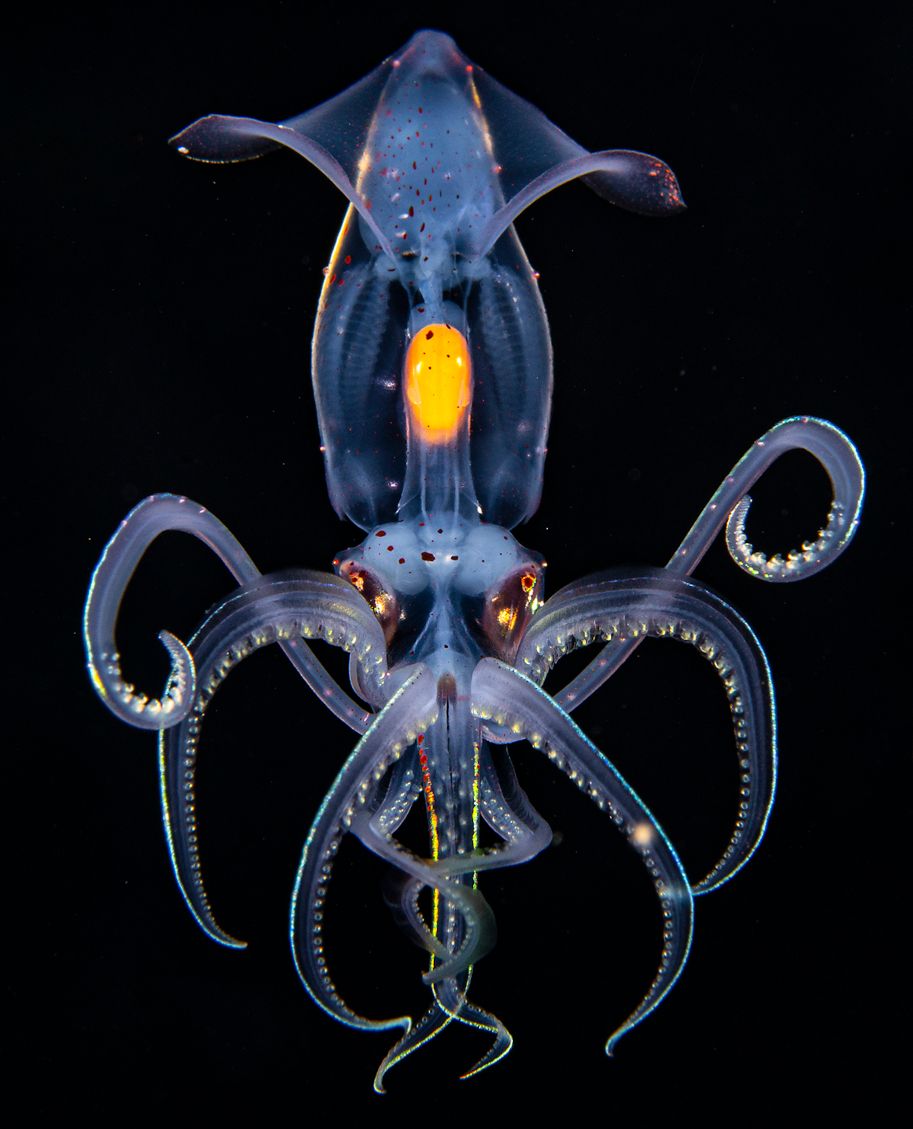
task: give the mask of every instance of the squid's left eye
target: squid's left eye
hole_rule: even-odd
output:
[[[485,593],[482,613],[481,626],[485,636],[495,655],[505,661],[512,662],[529,620],[541,602],[543,583],[541,567],[531,563],[518,568]]]
[[[343,560],[337,566],[337,572],[344,579],[348,580],[363,596],[383,628],[388,646],[396,631],[400,617],[399,601],[396,596],[375,572],[355,560]]]

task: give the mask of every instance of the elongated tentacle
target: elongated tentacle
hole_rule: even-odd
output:
[[[496,1016],[475,1004],[466,997],[466,985],[462,986],[458,980],[448,979],[435,987],[436,1005],[460,1024],[474,1028],[493,1037],[488,1050],[461,1077],[461,1081],[470,1078],[498,1062],[510,1052],[513,1044],[513,1038],[505,1026]]]
[[[832,563],[847,548],[857,529],[864,496],[864,470],[855,446],[843,432],[826,421],[810,417],[792,417],[777,424],[754,444],[726,477],[667,564],[667,571],[684,577],[692,573],[725,523],[728,551],[740,568],[752,575],[773,582],[790,582],[807,578]],[[774,461],[789,450],[805,450],[820,461],[832,483],[832,501],[825,525],[815,539],[786,554],[785,560],[778,555],[768,558],[748,544],[744,526],[751,500],[746,494]],[[603,685],[639,646],[638,638],[609,644],[554,697],[563,708],[570,711]]]
[[[386,793],[371,817],[372,833],[381,839],[392,837],[405,819],[414,802],[422,793],[421,777],[414,759],[410,755],[399,760],[391,771]],[[421,882],[394,868],[389,872],[385,885],[385,899],[401,929],[421,948],[434,953],[443,959],[447,951],[428,928],[418,908],[418,897],[424,886]]]
[[[463,875],[478,869],[483,859],[455,857],[430,862],[417,857],[394,838],[379,833],[367,813],[361,811],[352,818],[350,829],[368,849],[410,877],[418,884],[415,889],[427,886],[436,890],[459,911],[463,918],[463,941],[457,952],[450,952],[429,934],[428,945],[441,962],[423,977],[426,983],[436,983],[457,976],[487,952],[494,943],[495,931],[494,916],[487,902],[479,891],[462,884],[459,880]],[[420,919],[415,907],[407,916],[410,922],[417,925]]]
[[[450,979],[435,987],[435,1001],[425,1014],[393,1046],[381,1062],[375,1075],[374,1088],[377,1093],[386,1093],[384,1082],[388,1071],[435,1038],[454,1021],[474,1028],[493,1036],[489,1049],[470,1069],[460,1076],[462,1081],[468,1079],[498,1062],[509,1053],[513,1045],[513,1036],[497,1017],[474,1004],[465,997],[456,979]]]
[[[480,800],[481,814],[491,828],[505,840],[505,845],[496,851],[488,852],[482,861],[475,864],[478,870],[515,865],[528,861],[551,844],[552,829],[533,807],[519,784],[508,755],[504,752],[501,772],[496,772],[489,749],[481,761]],[[453,994],[457,986],[451,981],[445,983],[436,994],[440,1006],[448,1008],[459,1022],[489,1033],[493,1038],[488,1049],[460,1079],[467,1080],[497,1063],[510,1052],[514,1041],[510,1033],[497,1017],[473,1004],[463,996],[458,1011],[454,1007]]]
[[[488,823],[505,841],[504,845],[467,856],[455,856],[426,863],[436,874],[458,878],[471,872],[518,864],[535,856],[551,842],[551,830],[530,804],[520,787],[506,754],[501,774],[496,772],[489,753],[481,757],[480,790],[480,811]],[[375,1090],[384,1093],[384,1078],[388,1070],[441,1033],[453,1021],[484,1031],[493,1037],[487,1052],[461,1077],[469,1078],[504,1058],[513,1044],[512,1036],[498,1018],[467,999],[466,993],[472,969],[468,968],[459,976],[446,977],[433,984],[435,1002],[422,1019],[399,1039],[382,1061],[375,1079]],[[401,926],[443,963],[449,958],[446,948],[426,924],[418,908],[418,896],[428,882],[404,876],[396,906]],[[397,764],[385,799],[370,819],[370,832],[365,827],[362,838],[391,836],[404,818],[403,795],[410,794],[412,771],[405,758]],[[395,865],[399,856],[388,847],[388,856]]]
[[[368,814],[368,802],[376,797],[377,783],[415,740],[418,732],[432,723],[438,708],[435,678],[424,666],[414,670],[384,706],[347,760],[322,803],[306,841],[296,879],[291,906],[290,933],[293,955],[301,981],[315,1002],[332,1017],[351,1027],[378,1030],[399,1026],[408,1032],[412,1022],[407,1016],[384,1020],[370,1020],[354,1012],[339,995],[327,969],[323,940],[323,917],[328,883],[341,837],[354,826],[357,816]]]
[[[476,891],[455,884],[433,870],[435,865],[416,858],[390,837],[410,807],[413,791],[408,770],[397,765],[386,796],[371,816],[371,798],[377,782],[419,730],[429,727],[436,704],[436,693],[426,671],[420,671],[396,692],[344,767],[322,807],[307,842],[293,898],[293,945],[299,974],[312,997],[325,1010],[348,1025],[378,1029],[402,1024],[407,1030],[384,1060],[378,1072],[374,1088],[383,1093],[383,1076],[391,1066],[435,1036],[455,1018],[495,1034],[493,1045],[472,1071],[476,1072],[506,1054],[512,1039],[496,1018],[468,1003],[455,986],[457,974],[466,972],[462,966],[481,953],[474,939],[493,932],[487,905]],[[327,973],[322,944],[322,907],[338,843],[344,830],[353,831],[370,849],[409,874],[420,875],[419,885],[431,885],[456,905],[467,921],[468,943],[448,966],[444,952],[436,976],[446,987],[436,986],[436,994],[452,1001],[454,1012],[435,1004],[414,1028],[404,1019],[374,1022],[356,1014],[341,1000]],[[306,916],[300,907],[310,906]]]
[[[138,728],[161,729],[176,725],[188,716],[194,701],[196,677],[193,660],[183,643],[168,631],[159,636],[173,659],[168,691],[160,700],[137,691],[123,679],[115,639],[115,628],[122,599],[131,578],[146,550],[162,533],[171,531],[189,533],[209,546],[240,585],[255,581],[262,575],[239,542],[221,522],[199,504],[183,496],[160,494],[146,498],[129,513],[105,548],[93,575],[84,612],[84,639],[90,677],[101,699],[119,718]],[[303,679],[335,715],[358,732],[363,732],[371,715],[341,689],[301,639],[282,640],[282,648]]]
[[[479,806],[482,817],[505,842],[496,846],[425,863],[435,875],[453,878],[522,864],[535,857],[552,842],[552,832],[548,824],[534,809],[520,786],[508,756],[504,753],[503,784],[491,760],[491,749],[481,757]],[[403,874],[395,904],[398,922],[417,943],[440,959],[448,957],[446,948],[430,929],[419,908],[419,896],[428,883],[417,877],[410,878]],[[376,837],[384,838],[392,834],[385,803],[371,819],[371,832]]]
[[[378,696],[386,671],[385,644],[382,629],[357,591],[338,577],[315,572],[296,571],[263,576],[236,591],[213,610],[190,641],[190,650],[198,672],[198,692],[192,713],[176,726],[160,732],[160,780],[165,827],[173,868],[184,899],[200,927],[214,940],[230,947],[243,947],[243,943],[228,935],[215,921],[203,882],[199,851],[195,790],[197,754],[203,715],[215,692],[236,664],[265,644],[299,638],[321,638],[356,655]]]
[[[439,1006],[436,999],[421,1018],[404,1032],[402,1036],[396,1041],[384,1057],[379,1065],[374,1078],[374,1090],[379,1094],[386,1093],[385,1077],[389,1070],[436,1037],[454,1021],[454,1016]]]
[[[489,1049],[470,1068],[460,1076],[460,1080],[468,1080],[501,1061],[512,1049],[514,1040],[509,1030],[494,1014],[466,1001],[456,1017],[461,1024],[472,1026],[493,1036]]]
[[[424,889],[435,884],[429,878],[457,878],[487,870],[500,869],[525,863],[535,857],[551,843],[552,832],[544,821],[529,827],[504,801],[493,799],[490,794],[482,797],[481,810],[488,823],[505,836],[505,843],[468,856],[455,856],[426,863],[430,870],[402,882],[396,902],[397,921],[417,943],[443,962],[449,958],[446,946],[432,933],[419,908],[419,896]],[[395,847],[386,858],[396,866]],[[484,954],[475,950],[471,955],[474,961]],[[468,960],[468,954],[460,959],[461,964]],[[442,979],[439,971],[434,979]]]
[[[676,853],[653,816],[610,762],[541,688],[526,676],[495,659],[487,658],[478,663],[472,682],[472,710],[475,716],[511,726],[516,734],[542,750],[609,816],[641,857],[653,881],[664,917],[663,942],[658,974],[637,1008],[608,1039],[606,1050],[611,1054],[616,1041],[657,1007],[677,979],[686,961],[691,942],[693,909],[690,885]]]
[[[544,604],[523,641],[517,656],[518,668],[540,683],[551,666],[572,648],[605,639],[618,640],[624,646],[648,636],[677,639],[693,644],[712,664],[722,680],[731,707],[740,775],[740,799],[734,831],[720,861],[693,891],[704,894],[728,880],[748,861],[764,834],[774,796],[776,776],[776,733],[773,688],[765,653],[749,625],[718,596],[694,580],[677,577],[664,570],[647,570],[631,575],[597,575],[563,589]]]
[[[428,864],[438,873],[456,877],[484,870],[516,865],[534,857],[551,843],[552,833],[546,822],[532,807],[519,784],[506,753],[501,775],[495,771],[489,752],[481,757],[479,806],[482,816],[505,841],[503,846],[475,852],[470,856],[454,856]],[[459,977],[446,978],[432,985],[436,1001],[425,1015],[389,1050],[375,1076],[375,1090],[384,1093],[384,1077],[389,1070],[437,1036],[454,1020],[493,1036],[489,1048],[460,1078],[467,1079],[500,1061],[512,1048],[513,1038],[500,1019],[470,1001],[466,995],[472,972],[471,966]],[[443,962],[449,957],[446,948],[430,929],[421,914],[418,903],[419,896],[426,883],[417,878],[406,878],[401,885],[396,907],[399,922],[416,941]],[[371,820],[375,828],[392,833],[392,822],[382,806]]]

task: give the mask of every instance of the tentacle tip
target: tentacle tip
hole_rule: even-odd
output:
[[[499,1048],[498,1044],[500,1040],[496,1040],[496,1044],[465,1073],[459,1076],[459,1081],[466,1081],[495,1065],[508,1055],[512,1049],[514,1041],[507,1029],[502,1029],[506,1045]]]
[[[166,649],[174,664],[179,667],[186,667],[189,674],[195,678],[195,665],[191,654],[186,646],[176,635],[166,630],[160,630],[157,637]]]
[[[413,1026],[412,1018],[408,1016],[403,1016],[385,1023],[384,1027],[402,1026],[403,1034],[391,1050],[384,1058],[378,1068],[373,1081],[373,1091],[379,1095],[383,1095],[387,1093],[384,1083],[385,1076],[389,1069],[396,1064],[404,1056],[395,1056],[396,1048],[400,1047],[411,1031]]]
[[[192,655],[184,643],[174,634],[166,630],[158,632],[158,638],[168,652],[172,665],[169,684],[175,686],[176,696],[169,691],[162,701],[160,728],[170,728],[180,723],[190,714],[196,695],[196,666]]]
[[[203,925],[204,930],[211,939],[223,947],[238,951],[246,950],[249,946],[248,942],[233,936],[223,931],[217,925],[214,930],[211,925]]]
[[[605,1044],[605,1053],[608,1058],[614,1058],[616,1049],[620,1040],[635,1026],[639,1020],[634,1020],[634,1022],[627,1021],[619,1028],[610,1035]],[[641,1014],[640,1018],[644,1018]]]

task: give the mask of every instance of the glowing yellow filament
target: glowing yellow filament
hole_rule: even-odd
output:
[[[438,819],[435,807],[435,800],[427,756],[423,749],[424,734],[418,735],[419,759],[422,773],[431,844],[432,859],[436,861],[439,857],[439,844]],[[432,895],[432,914],[431,931],[433,936],[438,937],[440,915],[440,898],[438,889],[434,887]],[[433,953],[430,960],[429,970],[436,966]]]
[[[434,324],[422,328],[412,339],[407,350],[405,365],[406,398],[415,432],[421,440],[435,444],[447,443],[455,438],[459,425],[470,405],[472,377],[468,343],[460,331],[446,324]]]

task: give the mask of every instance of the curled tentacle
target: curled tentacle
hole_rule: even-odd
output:
[[[846,549],[856,532],[864,495],[864,470],[855,447],[845,434],[827,421],[806,416],[784,419],[761,437],[733,468],[696,521],[667,567],[677,574],[690,574],[726,521],[727,547],[736,563],[752,575],[771,581],[786,582],[802,579],[828,566]],[[749,546],[743,529],[750,502],[748,492],[774,461],[789,450],[805,450],[816,458],[827,472],[832,488],[832,501],[825,525],[811,541],[804,543],[801,549],[788,552],[784,560],[778,555],[769,559]]]
[[[777,582],[802,580],[828,566],[847,548],[857,529],[864,495],[864,470],[855,447],[844,433],[826,421],[810,417],[792,417],[777,424],[752,446],[721,484],[667,564],[667,572],[686,577],[692,573],[725,523],[729,553],[743,570],[759,578]],[[804,543],[801,549],[768,559],[749,544],[743,528],[751,499],[746,494],[773,462],[787,451],[799,449],[809,452],[821,463],[831,480],[833,497],[826,523],[815,540]],[[609,643],[555,698],[562,707],[570,711],[603,685],[640,645],[638,639]]]
[[[864,496],[865,482],[864,470],[856,448],[844,433],[827,421],[802,416],[782,421],[761,438],[734,469],[732,477],[743,495],[735,505],[723,506],[729,510],[726,528],[727,548],[736,564],[753,576],[773,582],[789,582],[801,579],[828,566],[847,548],[857,529]],[[788,551],[784,558],[778,554],[771,557],[752,548],[745,533],[745,522],[751,502],[746,492],[768,466],[785,451],[802,448],[817,458],[828,474],[832,487],[832,500],[825,523],[814,538],[803,543],[800,549]],[[721,494],[727,493],[728,481],[720,489]]]
[[[327,969],[323,940],[323,917],[327,887],[341,837],[354,825],[357,816],[367,814],[367,801],[375,799],[378,782],[416,738],[418,731],[430,724],[438,709],[435,678],[423,665],[414,670],[391,697],[352,752],[323,801],[305,843],[292,898],[290,926],[292,950],[299,976],[311,997],[330,1016],[351,1027],[378,1030],[399,1026],[408,1034],[412,1022],[407,1016],[384,1020],[371,1020],[354,1012],[339,995]]]
[[[470,873],[522,863],[532,858],[551,843],[551,830],[530,804],[518,782],[506,754],[501,774],[497,773],[489,755],[481,758],[479,809],[486,821],[505,841],[504,845],[467,856],[453,856],[426,864],[437,874],[458,878]],[[419,1022],[396,1043],[381,1063],[375,1079],[375,1090],[384,1093],[384,1077],[388,1070],[438,1035],[454,1020],[491,1034],[493,1038],[489,1049],[461,1078],[466,1079],[493,1065],[508,1053],[513,1043],[513,1038],[498,1018],[474,1004],[465,997],[472,969],[468,967],[460,977],[445,977],[433,984],[436,1002]],[[399,888],[395,907],[401,926],[421,945],[443,962],[449,957],[446,948],[427,925],[419,910],[418,899],[427,882],[405,876]],[[386,798],[370,821],[373,834],[392,834],[403,820],[401,794],[412,784],[405,780],[405,761],[401,761],[393,772],[404,778],[399,784],[392,780]]]
[[[710,661],[723,682],[732,714],[740,777],[739,809],[733,833],[718,863],[693,891],[704,894],[728,880],[748,861],[763,836],[774,797],[776,777],[776,732],[773,687],[765,652],[748,624],[724,600],[696,581],[673,576],[665,570],[644,570],[634,575],[597,575],[564,588],[545,603],[520,646],[516,665],[540,683],[552,665],[572,648],[605,639],[619,641],[622,647],[646,637],[673,638],[692,644]]]
[[[240,585],[254,582],[262,575],[232,533],[204,507],[183,496],[160,494],[143,499],[126,517],[106,547],[93,574],[84,612],[84,638],[90,678],[101,699],[119,718],[138,728],[165,729],[181,723],[191,711],[195,695],[196,677],[193,661],[184,644],[168,631],[159,636],[171,655],[172,665],[168,691],[160,700],[138,692],[123,679],[115,641],[115,629],[121,602],[132,575],[149,546],[164,532],[188,532],[209,546]],[[301,638],[282,640],[281,647],[301,676],[334,714],[355,730],[363,733],[370,714],[343,692]]]
[[[411,877],[398,870],[390,873],[387,885],[388,889],[387,900],[396,922],[404,933],[421,948],[430,953],[439,961],[447,960],[448,953],[445,945],[434,933],[427,923],[419,905],[419,898],[426,885],[419,879]]]
[[[84,640],[90,678],[101,699],[117,717],[138,728],[159,729],[177,724],[189,715],[195,697],[196,677],[193,661],[185,645],[172,633],[162,632],[159,637],[168,651],[172,662],[169,690],[161,699],[137,691],[123,678],[115,638],[115,627],[123,596],[134,571],[149,545],[165,530],[181,528],[193,533],[204,510],[195,503],[169,495],[160,495],[145,499],[130,512],[108,543],[94,571],[86,602],[83,622]]]
[[[487,902],[479,891],[463,884],[460,879],[466,874],[477,870],[482,859],[455,856],[430,862],[419,858],[390,836],[381,834],[365,812],[353,816],[350,829],[368,849],[413,879],[418,884],[409,890],[410,908],[404,903],[408,921],[414,926],[418,935],[427,934],[429,947],[441,961],[423,977],[426,983],[437,983],[457,976],[488,952],[494,943],[495,933],[494,916]],[[418,889],[426,886],[438,891],[463,917],[462,942],[456,951],[451,952],[420,925],[421,920],[415,901]]]
[[[650,875],[660,901],[664,921],[662,949],[658,974],[637,1008],[610,1037],[605,1048],[610,1055],[617,1040],[655,1009],[675,983],[686,961],[691,942],[693,909],[690,885],[677,855],[657,822],[616,769],[548,695],[529,678],[495,659],[485,658],[477,665],[472,684],[472,709],[475,716],[511,726],[515,733],[546,753],[608,815],[640,855]]]
[[[491,760],[490,752],[481,758],[479,807],[481,814],[490,827],[504,840],[503,844],[488,848],[474,850],[472,854],[452,856],[427,863],[436,875],[457,878],[487,870],[500,869],[525,863],[538,855],[552,843],[552,831],[548,824],[532,806],[519,784],[509,759],[505,753],[502,770],[503,783]],[[419,878],[408,878],[403,874],[393,905],[399,924],[417,943],[440,959],[447,955],[445,948],[426,923],[419,908],[419,896],[427,884]],[[384,811],[382,807],[372,820],[372,826],[377,834]]]
[[[356,655],[374,687],[379,687],[386,672],[385,648],[382,630],[363,599],[350,585],[334,576],[313,572],[298,571],[264,576],[234,592],[211,612],[189,643],[198,674],[198,692],[192,713],[175,727],[160,732],[160,781],[165,827],[174,872],[187,905],[202,929],[215,941],[233,948],[244,945],[221,929],[213,915],[203,881],[199,851],[195,790],[197,754],[203,715],[214,694],[234,666],[253,651],[269,643],[298,638],[321,638]]]

